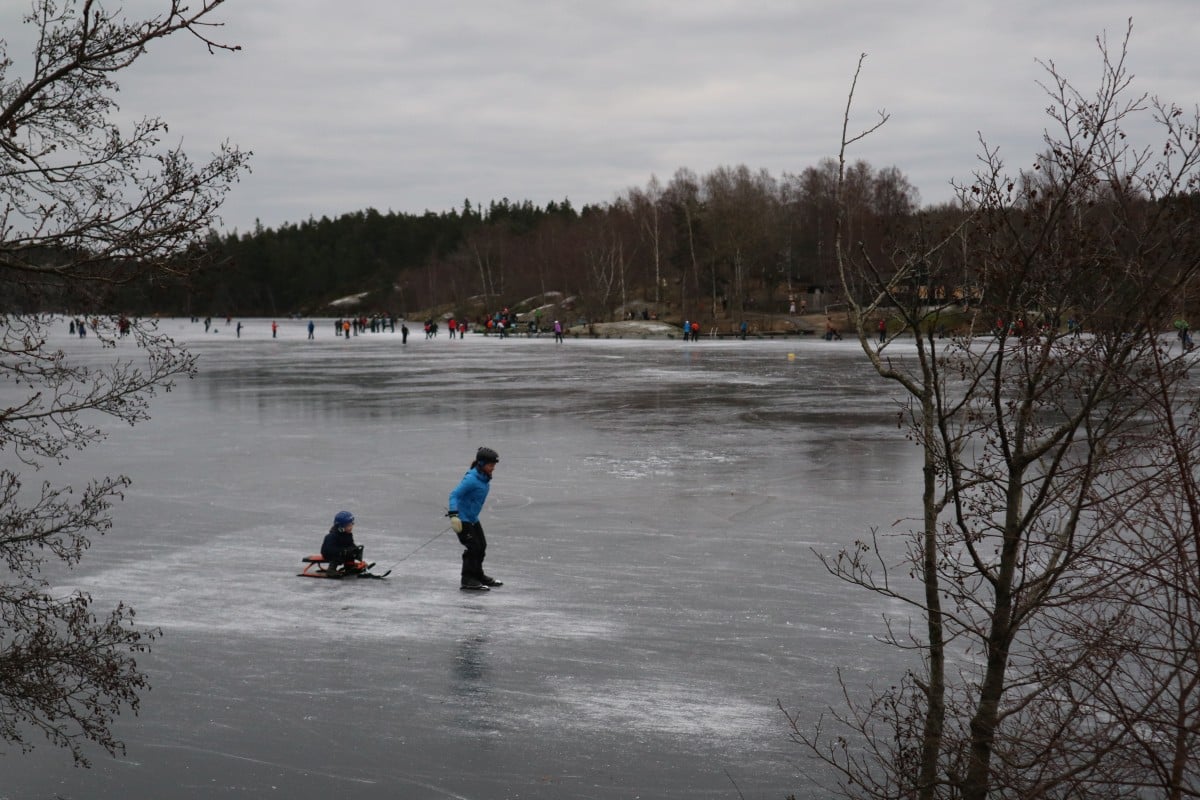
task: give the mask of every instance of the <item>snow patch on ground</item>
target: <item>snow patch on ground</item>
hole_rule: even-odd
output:
[[[345,306],[354,306],[358,304],[369,295],[369,291],[356,294],[336,299],[327,304],[329,307],[338,308]]]
[[[657,338],[682,337],[682,330],[677,326],[660,321],[629,320],[627,321],[573,324],[566,332],[572,335],[623,338]]]

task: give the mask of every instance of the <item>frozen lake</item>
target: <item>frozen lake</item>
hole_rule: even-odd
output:
[[[99,538],[67,584],[91,591],[102,608],[124,599],[164,635],[139,662],[152,678],[141,713],[117,725],[129,753],[115,760],[98,753],[90,771],[71,768],[69,754],[48,747],[0,756],[0,798],[470,798],[822,798],[803,773],[814,767],[794,743],[778,704],[811,720],[838,697],[837,670],[851,682],[890,681],[902,672],[894,653],[872,640],[891,608],[830,578],[815,558],[919,512],[919,453],[897,427],[892,387],[873,374],[854,341],[568,340],[480,337],[425,340],[416,324],[406,346],[397,333],[334,339],[331,321],[318,320],[316,340],[307,342],[303,321],[282,321],[278,340],[270,338],[269,320],[248,320],[241,339],[179,319],[162,325],[200,356],[200,375],[157,399],[150,423],[110,428],[111,437],[67,464],[69,477],[122,472],[135,480],[109,534]],[[460,549],[444,517],[446,499],[481,444],[502,456],[482,518],[489,542],[487,570],[507,585],[484,595],[459,591]],[[314,581],[294,577],[341,508],[353,510],[368,559],[395,570],[387,581]],[[63,348],[87,358],[103,356],[95,339],[75,340],[63,328]]]

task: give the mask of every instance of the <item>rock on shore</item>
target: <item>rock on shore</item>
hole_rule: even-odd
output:
[[[656,320],[630,320],[613,322],[601,322],[575,325],[566,330],[567,334],[573,336],[594,336],[602,338],[679,338],[682,334],[681,327]]]

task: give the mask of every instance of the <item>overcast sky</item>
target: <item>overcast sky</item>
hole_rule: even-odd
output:
[[[209,55],[198,42],[181,36],[159,43],[135,71],[119,76],[123,112],[163,117],[196,160],[227,139],[253,152],[252,173],[236,187],[223,208],[224,230],[248,231],[257,220],[270,227],[365,209],[417,213],[500,199],[603,204],[655,175],[665,184],[681,166],[699,173],[741,164],[782,178],[836,153],[847,92],[859,54],[868,53],[853,118],[859,127],[872,124],[880,108],[892,115],[888,125],[850,153],[877,168],[896,166],[916,185],[925,204],[951,199],[950,180],[969,180],[984,136],[1016,171],[1032,161],[1047,123],[1038,59],[1052,61],[1081,88],[1095,88],[1101,65],[1095,38],[1103,33],[1118,50],[1130,15],[1134,26],[1128,61],[1137,89],[1192,108],[1200,99],[1200,4],[1195,0],[1003,0],[852,0],[838,3],[813,0],[439,0],[229,0],[218,12],[224,40],[243,46],[241,53]],[[24,1],[7,0],[0,25],[14,57],[22,55],[14,29]],[[130,13],[163,5],[155,0],[124,0]]]

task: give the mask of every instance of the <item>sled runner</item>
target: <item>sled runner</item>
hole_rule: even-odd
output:
[[[335,573],[326,567],[327,561],[321,554],[305,556],[302,561],[305,565],[303,571],[297,576],[304,577],[328,579],[359,578],[382,579],[389,575],[391,570],[381,574],[374,574],[369,571],[376,564],[362,561],[350,562],[344,572]]]

